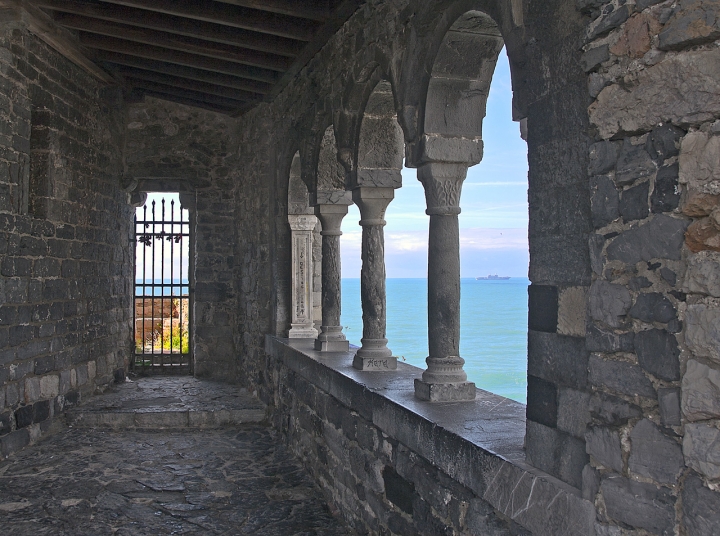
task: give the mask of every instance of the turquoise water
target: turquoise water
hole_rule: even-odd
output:
[[[527,288],[529,281],[525,278],[513,278],[503,281],[480,281],[463,277],[461,281],[461,355],[466,361],[465,369],[469,380],[475,382],[478,387],[521,402],[526,403],[527,353]],[[427,283],[426,279],[387,279],[387,331],[388,345],[395,355],[409,363],[424,369],[427,355]],[[351,343],[359,346],[362,335],[362,315],[360,301],[360,279],[342,279],[342,322],[347,337]]]

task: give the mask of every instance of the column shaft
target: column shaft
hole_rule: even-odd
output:
[[[318,334],[313,325],[313,287],[312,280],[313,276],[312,255],[312,235],[317,219],[314,215],[288,215],[291,231],[292,255],[292,309],[291,328],[288,335],[289,338],[316,338]]]

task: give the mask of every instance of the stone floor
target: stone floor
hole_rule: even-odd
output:
[[[0,532],[10,535],[159,535],[168,534],[343,535],[353,533],[330,513],[319,490],[269,426],[259,423],[232,424],[208,429],[199,430],[189,426],[164,429],[120,431],[98,427],[69,427],[0,463]],[[167,394],[142,380],[138,395],[138,386],[121,388],[135,391],[134,403],[104,404],[98,396],[87,409],[98,411],[127,413],[133,404],[141,411],[155,406],[146,395],[155,391],[156,400]],[[240,410],[242,403],[231,396],[220,405]],[[187,413],[188,407],[176,401],[174,410]],[[247,403],[257,410],[258,401],[248,397]],[[208,384],[200,384],[193,382],[198,389],[213,388]]]

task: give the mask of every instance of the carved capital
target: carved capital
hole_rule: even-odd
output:
[[[361,187],[352,191],[353,199],[360,210],[361,216],[360,225],[364,226],[381,225],[385,225],[384,215],[387,207],[394,197],[394,188],[373,188]]]
[[[292,231],[313,231],[317,223],[317,217],[313,215],[288,215],[288,220],[290,227]]]
[[[460,200],[462,185],[467,173],[467,164],[444,164],[432,163],[418,167],[418,179],[423,185],[425,192],[427,208],[426,213],[430,215],[455,215],[460,213]]]

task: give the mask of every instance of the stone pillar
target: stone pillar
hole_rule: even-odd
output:
[[[418,178],[424,186],[427,206],[426,213],[430,216],[428,262],[428,317],[429,355],[426,360],[428,367],[422,376],[422,380],[415,379],[415,394],[418,399],[433,401],[475,400],[475,384],[467,381],[467,376],[463,369],[464,361],[459,355],[460,329],[460,272],[458,215],[460,211],[459,203],[462,185],[467,171],[467,164],[430,163],[418,167]]]
[[[292,257],[292,311],[291,328],[288,335],[289,338],[316,338],[318,333],[313,324],[313,285],[312,234],[318,219],[313,215],[291,215],[287,216],[291,229]]]
[[[348,211],[348,205],[351,204],[350,192],[333,192],[327,200],[319,191],[315,209],[322,226],[321,234],[322,238],[322,319],[321,332],[315,341],[315,349],[322,351],[349,351],[349,343],[342,332],[342,326],[340,322],[341,310],[341,269],[340,246],[341,226],[342,220]]]
[[[362,345],[355,355],[353,366],[360,370],[397,370],[397,359],[387,347],[386,330],[386,299],[384,249],[384,216],[387,206],[394,197],[394,188],[359,187],[353,191],[353,199],[361,212],[362,243],[361,297],[363,316],[363,336],[361,340]]]

